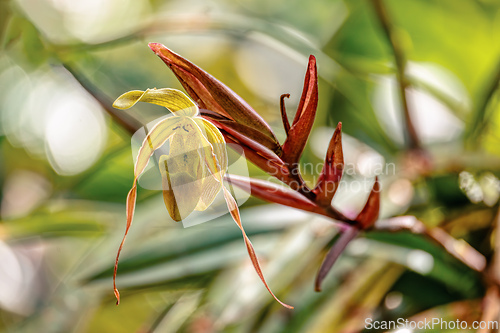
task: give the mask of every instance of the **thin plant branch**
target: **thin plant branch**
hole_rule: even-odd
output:
[[[407,230],[415,234],[419,234],[423,235],[438,245],[451,255],[473,270],[484,274],[487,262],[484,256],[465,241],[456,239],[442,229],[437,227],[433,228],[429,228],[422,222],[413,216],[400,216],[378,221],[375,225],[375,230],[385,230],[395,232]]]
[[[479,104],[477,108],[473,114],[474,117],[468,132],[467,136],[470,142],[477,144],[480,140],[477,140],[485,130],[487,128],[492,112],[488,112],[492,100],[498,90],[500,86],[500,60],[499,60],[496,67],[495,73],[491,80],[489,84],[486,88],[484,97]]]
[[[499,209],[495,218],[494,239],[494,246],[493,250],[494,250],[491,262],[491,266],[489,270],[491,280],[500,287],[500,209]]]
[[[409,149],[420,149],[420,141],[411,117],[411,114],[407,98],[407,90],[409,87],[409,82],[406,77],[405,73],[407,61],[403,51],[401,42],[398,37],[397,32],[390,19],[387,9],[382,0],[373,0],[372,2],[378,19],[384,31],[394,55],[398,85],[404,116],[406,129],[406,135],[408,142]]]
[[[484,297],[482,301],[482,306],[483,310],[480,322],[489,323],[494,321],[498,322],[499,318],[500,308],[500,296],[499,289],[497,285],[493,285],[488,288]],[[495,330],[487,325],[487,327],[478,329],[477,333],[483,333],[498,332],[498,330]]]
[[[139,129],[144,126],[138,120],[134,118],[120,110],[114,109],[112,106],[112,101],[109,97],[104,94],[85,77],[77,70],[72,66],[67,63],[62,63],[63,66],[76,80],[101,106],[106,112],[109,115],[119,124],[126,130],[131,134],[135,133]]]
[[[498,321],[500,313],[500,274],[499,270],[500,266],[500,211],[499,209],[494,221],[494,242],[493,253],[489,268],[486,272],[486,283],[489,284],[482,302],[482,312],[481,321],[488,322],[497,320]],[[488,333],[493,331],[489,327],[477,330],[480,333]]]

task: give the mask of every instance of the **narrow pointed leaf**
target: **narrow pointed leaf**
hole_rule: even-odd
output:
[[[339,122],[329,144],[324,164],[316,186],[313,191],[316,195],[316,202],[321,206],[326,206],[330,205],[333,197],[337,189],[341,179],[344,167],[344,163],[341,136],[341,130],[342,124]]]
[[[254,196],[267,201],[280,204],[291,207],[324,215],[326,214],[324,210],[313,202],[309,200],[299,193],[298,192],[281,185],[262,180],[255,179],[242,176],[232,175],[227,175],[226,180],[232,184],[237,186],[244,190],[249,192]]]
[[[277,143],[275,136],[270,127],[257,112],[250,107],[244,100],[225,85],[203,70],[180,56],[171,51],[163,45],[158,43],[150,43],[149,46],[164,62],[174,73],[186,90],[201,108],[209,109],[229,117],[238,122],[253,128],[261,132]]]
[[[360,233],[360,229],[356,227],[349,227],[343,232],[335,243],[330,249],[326,255],[318,272],[315,282],[315,290],[319,292],[321,289],[321,285],[324,279],[327,275],[331,269],[338,258],[344,250],[349,243]]]
[[[283,146],[283,158],[287,163],[292,164],[297,163],[303,151],[310,133],[315,117],[318,101],[318,82],[316,63],[315,57],[311,55],[309,59],[309,63],[304,82],[304,86],[300,102],[293,122],[288,133],[288,136]]]
[[[376,176],[375,182],[364,207],[358,215],[355,220],[363,229],[367,229],[372,227],[377,220],[379,215],[380,203],[380,184]]]

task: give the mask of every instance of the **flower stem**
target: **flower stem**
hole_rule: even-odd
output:
[[[399,92],[401,100],[405,122],[407,146],[411,149],[420,149],[420,141],[412,120],[407,98],[407,89],[410,87],[409,82],[406,78],[405,73],[407,61],[395,28],[391,22],[387,9],[382,0],[373,0],[373,5],[378,19],[384,31],[394,55]]]

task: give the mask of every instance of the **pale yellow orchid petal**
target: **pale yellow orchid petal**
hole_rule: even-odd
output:
[[[205,211],[213,202],[220,191],[223,185],[217,180],[215,176],[211,175],[203,179],[201,191],[200,198],[195,209],[197,211]]]
[[[200,127],[201,133],[207,140],[210,144],[210,146],[204,146],[204,155],[211,156],[213,149],[217,162],[217,169],[221,175],[220,179],[223,177],[227,169],[227,152],[224,138],[218,129],[218,128],[208,121],[199,117],[193,117],[193,121]],[[197,211],[204,211],[212,204],[223,185],[207,166],[204,170],[202,194],[199,202],[196,208]]]
[[[148,164],[150,158],[156,149],[160,147],[180,129],[179,121],[182,121],[182,117],[170,117],[163,120],[153,127],[144,140],[142,145],[138,153],[138,157],[135,165],[133,185],[127,196],[126,207],[126,227],[124,235],[119,247],[116,258],[113,276],[113,284],[115,296],[117,300],[118,305],[120,301],[120,295],[116,286],[116,277],[119,258],[121,251],[132,222],[134,213],[137,193],[137,180]]]
[[[198,108],[194,102],[189,97],[179,90],[167,88],[158,89],[148,89],[145,91],[134,90],[123,94],[114,101],[113,107],[120,109],[127,109],[133,106],[138,102],[144,102],[159,105],[165,107],[175,114],[175,115],[192,117],[197,115],[199,112]]]
[[[164,155],[160,157],[159,166],[162,177],[162,183],[164,202],[171,218],[176,221],[180,221],[190,215],[197,205],[202,192],[203,178],[202,180],[203,168],[201,154],[197,137],[196,129],[185,135],[175,134],[170,143],[170,151],[168,155]],[[189,121],[183,121],[184,124]]]
[[[168,156],[165,155],[160,158],[160,167],[162,169],[162,182],[164,203],[171,218],[175,221],[181,221],[189,216],[196,207],[202,194],[202,180],[194,178],[187,172],[181,172],[175,173],[169,172],[168,166],[171,162]],[[199,157],[197,161],[192,159],[188,162],[197,164],[201,173],[201,165]]]
[[[160,148],[170,137],[176,133],[183,133],[183,117],[168,117],[155,125],[149,132],[144,140],[140,149],[139,149],[134,171],[135,178],[138,178],[140,174],[144,171],[149,162],[150,158],[156,149]]]
[[[218,128],[210,122],[200,117],[194,117],[193,120],[200,128],[203,134],[212,147],[217,160],[219,164],[219,169],[222,173],[222,177],[227,170],[228,164],[226,145],[225,140],[222,134]]]

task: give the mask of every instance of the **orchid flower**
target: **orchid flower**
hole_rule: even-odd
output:
[[[349,242],[357,236],[361,230],[367,230],[373,227],[378,217],[380,205],[380,184],[376,178],[365,206],[355,219],[348,218],[332,206],[332,200],[338,188],[343,175],[344,165],[342,142],[342,124],[339,122],[328,146],[323,168],[313,189],[304,182],[299,169],[300,158],[311,132],[315,118],[318,101],[318,74],[315,57],[310,55],[304,79],[303,91],[293,121],[289,121],[284,100],[290,94],[283,94],[280,99],[280,111],[286,135],[285,141],[280,145],[270,127],[255,110],[225,84],[191,62],[159,43],[149,43],[150,49],[170,68],[189,95],[200,105],[203,116],[219,128],[228,143],[236,143],[245,151],[245,157],[259,168],[278,179],[288,186],[282,187],[267,181],[232,175],[228,181],[246,191],[250,190],[252,195],[264,200],[323,215],[340,222],[343,235],[328,252],[318,272],[315,286],[316,290],[321,290],[321,283]]]
[[[204,211],[211,205],[218,193],[222,190],[231,216],[241,231],[249,256],[258,275],[271,295],[283,306],[292,309],[293,307],[282,302],[275,296],[266,282],[254,249],[244,230],[236,201],[225,187],[223,181],[228,165],[225,140],[219,129],[209,121],[201,117],[198,106],[182,92],[174,89],[165,88],[163,89],[149,89],[145,91],[130,91],[117,98],[113,105],[117,109],[127,109],[133,106],[138,102],[144,102],[159,105],[168,109],[173,115],[158,122],[149,132],[143,142],[138,154],[134,169],[134,178],[132,187],[128,194],[126,202],[126,229],[116,257],[113,278],[114,291],[118,305],[120,301],[120,295],[116,286],[116,278],[119,256],[131,225],[134,213],[137,193],[137,182],[139,177],[145,170],[153,153],[168,142],[169,146],[169,154],[161,155],[158,162],[162,180],[163,198],[169,214],[173,220],[178,221],[182,220],[195,210]]]

